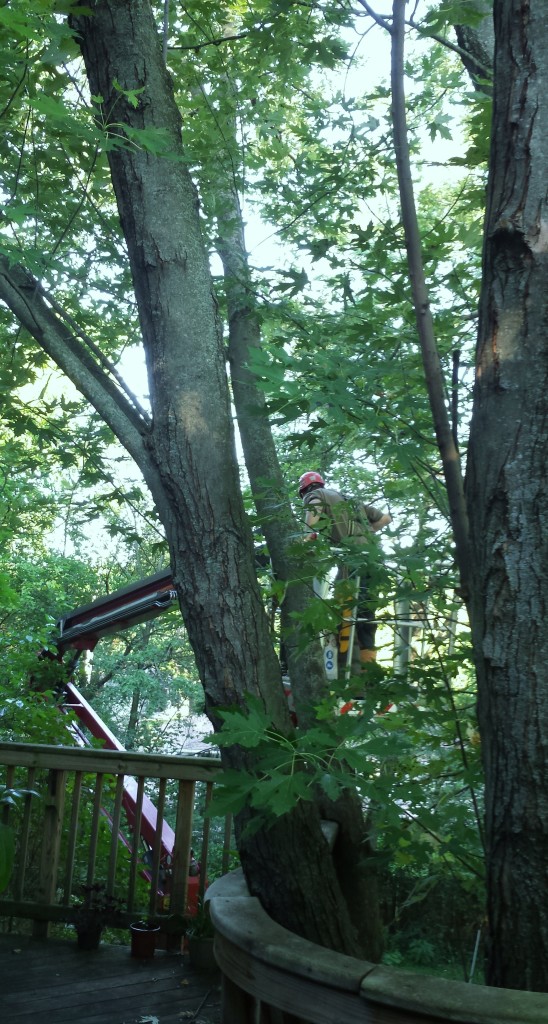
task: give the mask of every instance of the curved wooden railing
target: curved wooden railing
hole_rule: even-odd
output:
[[[214,782],[222,774],[219,760],[212,757],[185,757],[141,754],[133,752],[0,742],[0,785],[28,791],[15,805],[2,807],[2,820],[12,828],[16,843],[16,856],[10,884],[0,896],[0,916],[27,918],[36,921],[35,934],[46,935],[49,921],[72,921],[75,900],[82,899],[82,884],[92,885],[100,878],[108,892],[116,894],[124,908],[110,924],[128,925],[138,915],[154,919],[188,915],[189,886],[195,898],[202,896],[211,856],[211,820],[205,816],[197,831],[193,826],[196,791],[200,787],[200,803],[205,810],[211,799]],[[139,836],[144,795],[154,801],[160,820],[169,818],[175,834],[169,871],[162,862],[161,833],[158,829],[152,848],[144,846]],[[231,842],[230,819],[219,821],[221,852],[217,871],[227,871]],[[136,796],[131,825],[126,820],[124,809],[124,779],[134,779]],[[199,877],[188,877],[192,847],[203,868]]]
[[[250,1024],[257,1020],[286,1024],[458,1024],[548,1024],[548,995],[497,989],[420,975],[370,963],[339,954],[302,939],[273,922],[264,911],[257,899],[250,897],[240,870],[217,880],[208,891],[207,897],[215,930],[215,956],[223,976],[222,1024]]]

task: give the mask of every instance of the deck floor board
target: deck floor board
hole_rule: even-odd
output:
[[[73,942],[55,940],[39,941],[12,934],[0,936],[0,1024],[111,1024],[183,1024],[187,1021],[197,1024],[220,1024],[220,974],[192,969],[187,955],[157,950],[152,960],[139,960],[131,957],[129,946],[102,944],[97,951],[80,951]]]

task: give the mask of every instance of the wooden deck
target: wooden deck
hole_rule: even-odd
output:
[[[190,967],[187,955],[157,950],[151,961],[131,958],[129,946],[102,945],[96,952],[79,951],[75,942],[50,940],[42,942],[15,935],[0,935],[0,1019],[3,1024],[170,1024],[220,1024],[220,977],[219,973],[199,972]]]

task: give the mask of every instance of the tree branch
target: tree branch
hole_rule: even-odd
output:
[[[488,66],[479,59],[477,55],[472,53],[471,50],[465,48],[436,33],[426,31],[411,18],[406,23],[412,28],[422,37],[430,38],[458,55],[468,70],[473,64],[474,72],[474,77],[482,77],[488,80],[492,79],[493,71],[493,66]]]
[[[96,410],[137,463],[149,483],[155,471],[145,445],[145,437],[150,431],[150,424],[143,419],[141,411],[130,402],[117,383],[110,378],[96,359],[97,347],[81,341],[69,329],[67,315],[63,320],[47,305],[52,299],[43,292],[39,283],[22,266],[10,266],[6,257],[0,256],[0,300],[6,304],[21,324],[72,382]]]
[[[414,198],[405,106],[404,69],[405,0],[393,0],[393,16],[391,72],[393,133],[399,187],[402,218],[404,229],[413,302],[425,376],[438,446],[444,471],[456,551],[456,557],[461,579],[461,594],[466,598],[468,594],[469,562],[469,526],[458,450],[455,445],[444,394],[444,379],[436,341],[422,258],[420,234]]]
[[[481,78],[488,80],[492,79],[493,73],[493,63],[487,63],[488,53],[483,49],[480,57],[480,42],[476,38],[478,34],[469,29],[466,36],[461,27],[457,26],[457,34],[461,29],[461,38],[468,43],[473,38],[475,46],[462,46],[437,33],[429,31],[416,22],[414,14],[405,22],[422,37],[431,39],[446,48],[457,54],[475,81]],[[392,26],[386,18],[374,11],[367,0],[358,0],[358,2],[375,22],[389,33],[392,34]]]
[[[202,49],[208,46],[219,46],[227,42],[248,38],[250,34],[248,30],[237,34],[222,36],[211,39],[207,39],[200,43],[195,43],[188,45],[172,46],[168,47],[169,51],[180,51],[178,52],[191,51],[198,52]]]
[[[358,0],[358,2],[376,23],[390,33],[392,32],[391,26],[387,19],[378,14],[374,11],[366,0]]]
[[[114,378],[119,386],[139,415],[145,425],[151,427],[151,419],[148,413],[142,406],[137,398],[129,388],[119,373],[116,367],[101,351],[98,346],[79,326],[71,315],[65,311],[50,293],[46,291],[40,283],[36,282],[39,293],[71,330],[72,334],[80,338],[106,372]]]

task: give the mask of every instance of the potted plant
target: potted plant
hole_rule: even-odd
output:
[[[96,882],[89,885],[82,885],[83,899],[81,903],[76,906],[72,921],[77,933],[77,941],[79,948],[88,950],[97,949],[99,945],[104,927],[109,924],[114,925],[117,917],[121,915],[124,907],[123,900],[108,892],[106,886],[103,882]]]
[[[156,941],[160,931],[159,925],[146,921],[141,920],[130,924],[131,944],[131,956],[143,959],[153,957],[156,949]]]
[[[214,930],[207,904],[202,900],[198,900],[197,912],[191,919],[187,931],[187,938],[189,957],[192,965],[198,969],[215,970],[217,966],[214,954]]]

